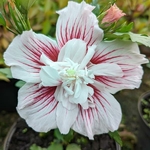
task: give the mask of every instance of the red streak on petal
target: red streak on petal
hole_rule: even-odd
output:
[[[69,31],[68,26],[69,19],[66,24],[65,31],[66,42],[65,43],[69,40],[67,35],[69,34],[68,29]]]
[[[95,101],[99,101],[99,102],[103,108],[106,113],[105,107],[102,102],[101,99],[102,98],[104,100],[110,105],[110,104],[107,100],[106,98],[105,100],[105,98],[98,89],[96,89],[93,85],[94,93],[93,98]],[[97,111],[98,111],[98,110],[97,109]]]
[[[38,101],[47,97],[49,101],[50,100],[53,100],[54,99],[54,95],[56,88],[57,87],[42,87],[38,89],[32,94],[37,94],[38,92],[38,95],[33,99],[36,101]]]
[[[71,32],[70,39],[73,39],[74,35],[73,36],[74,30],[74,25],[71,30],[73,30]]]
[[[74,24],[71,29],[70,39],[73,39],[74,37],[78,37],[76,36],[76,31],[77,31],[77,29],[75,29],[75,23],[76,23],[77,18],[75,20],[73,24]],[[75,31],[76,30],[76,31]],[[75,32],[75,33],[74,32]],[[75,34],[75,35],[74,34]]]
[[[57,61],[59,51],[57,47],[54,47],[49,41],[48,44],[50,45],[47,45],[41,41],[40,40],[38,41],[34,41],[36,40],[32,39],[35,44],[38,45],[38,46],[40,49],[39,48],[40,54],[41,57],[41,52],[45,53],[45,55],[49,57],[52,61]]]
[[[94,26],[91,30],[92,32],[89,40],[87,44],[88,45],[92,46],[91,45],[96,41],[92,41],[94,42],[90,44],[91,41],[93,37],[93,30]],[[95,38],[95,40],[96,40],[96,39]]]
[[[30,86],[27,90],[31,91],[29,90],[36,87],[38,88],[36,89],[33,93],[33,91],[28,94],[29,95],[25,97],[24,100],[26,99],[29,100],[31,99],[32,100],[32,104],[31,102],[28,106],[31,106],[36,104],[36,108],[37,107],[41,105],[42,105],[42,108],[37,111],[39,112],[44,109],[48,106],[51,105],[50,110],[48,113],[44,114],[44,116],[47,115],[56,109],[58,103],[54,97],[54,93],[56,89],[56,87],[43,87],[39,88],[37,87],[40,85],[36,84],[32,86]],[[40,102],[40,101],[42,102],[37,105],[36,103]]]
[[[104,54],[101,54],[108,48],[110,47],[108,47],[106,48],[99,53],[100,54],[95,54],[92,59],[91,62],[95,64],[98,64],[111,59],[115,58],[124,57],[123,55],[117,56],[113,56],[109,57],[109,55],[117,51],[122,49],[123,48],[115,49],[113,50]]]
[[[40,59],[42,52],[49,58],[53,61],[57,61],[59,51],[57,47],[54,47],[49,41],[48,44],[50,45],[47,45],[41,41],[36,40],[31,38],[32,42],[33,43],[28,43],[29,46],[25,45],[23,46],[28,50],[26,51],[21,48],[19,48],[23,50],[21,51],[26,55],[22,56],[24,57],[32,63],[26,62],[21,62],[20,60],[20,63],[24,63],[23,64],[28,66],[32,68],[34,68],[34,73],[36,68],[37,71],[35,72],[39,72],[39,69],[42,68],[40,67],[45,65],[41,62],[40,63]]]
[[[60,30],[61,42],[60,44],[62,45],[61,48],[65,43],[62,31],[63,29],[62,30],[62,26],[61,24]]]
[[[113,87],[115,87],[110,83],[114,83],[119,85],[120,84],[122,83],[115,81],[115,78],[108,77],[104,76],[95,76],[95,80],[96,80],[103,83],[108,86]]]
[[[20,62],[27,65],[28,66],[33,67],[35,69],[40,69],[40,65],[41,66],[45,65],[41,62],[40,61],[40,55],[39,55],[36,53],[35,53],[33,49],[31,49],[25,45],[24,46],[30,51],[24,51],[22,52],[26,55],[24,56],[28,61],[29,59],[31,61],[30,65],[27,61],[27,63],[25,62]]]

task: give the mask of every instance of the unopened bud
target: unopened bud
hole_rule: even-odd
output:
[[[122,16],[127,15],[121,11],[123,10],[120,10],[116,5],[116,4],[112,5],[105,13],[106,13],[103,19],[102,18],[102,23],[113,23],[119,20]]]

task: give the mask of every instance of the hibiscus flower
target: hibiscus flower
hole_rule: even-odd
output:
[[[57,127],[62,134],[67,134],[71,128],[72,129],[81,134],[87,136],[92,139],[95,134],[108,133],[106,132],[117,130],[120,123],[122,114],[120,106],[116,99],[111,95],[122,89],[129,89],[138,88],[141,82],[141,78],[143,73],[142,68],[140,65],[148,61],[139,52],[138,44],[134,43],[116,40],[117,41],[107,42],[102,41],[103,37],[103,30],[99,28],[97,18],[92,12],[94,7],[84,2],[78,3],[70,1],[67,7],[59,11],[58,12],[59,16],[56,28],[56,41],[53,39],[41,34],[35,34],[32,30],[23,32],[23,34],[16,36],[4,54],[4,58],[7,65],[12,67],[11,68],[13,78],[21,79],[27,83],[19,90],[17,110],[21,117],[25,119],[28,125],[38,132],[46,132]]]

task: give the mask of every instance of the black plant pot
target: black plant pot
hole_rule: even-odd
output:
[[[145,93],[141,95],[141,96],[138,101],[138,105],[139,119],[140,123],[139,134],[138,136],[139,142],[142,148],[140,149],[143,150],[150,150],[150,127],[147,122],[143,117],[143,110],[142,101],[143,99],[147,100],[150,99],[150,91],[149,91]]]
[[[18,89],[15,85],[15,83],[19,80],[11,79],[10,82],[8,82],[0,80],[0,111],[4,111],[2,110],[9,111],[15,111],[16,109],[17,101],[17,97]]]

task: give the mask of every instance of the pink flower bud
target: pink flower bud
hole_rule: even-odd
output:
[[[103,19],[102,18],[102,23],[112,23],[118,21],[122,16],[127,15],[121,11],[123,10],[121,10],[115,5],[117,4],[115,4],[113,5],[107,10],[105,15]]]

